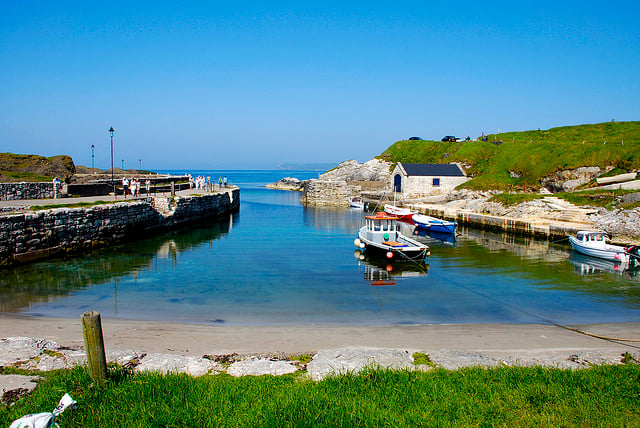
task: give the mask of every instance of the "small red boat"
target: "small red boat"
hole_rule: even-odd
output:
[[[384,211],[389,214],[399,218],[401,220],[413,223],[412,216],[418,213],[414,211],[408,208],[400,208],[393,205],[386,204],[384,207]]]

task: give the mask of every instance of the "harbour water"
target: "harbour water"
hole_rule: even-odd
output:
[[[240,212],[219,220],[67,259],[44,261],[0,272],[0,311],[38,316],[75,318],[87,310],[98,310],[104,317],[194,323],[273,325],[320,323],[365,325],[431,323],[556,323],[568,325],[640,321],[640,276],[607,263],[571,254],[569,246],[466,229],[454,241],[418,236],[432,247],[426,266],[362,260],[352,243],[364,217],[361,211],[325,208],[304,208],[298,203],[299,193],[265,189],[264,185],[288,175],[303,179],[317,177],[316,171],[188,171],[195,175],[210,175],[214,181],[225,175],[242,190]],[[414,232],[408,225],[404,233]]]

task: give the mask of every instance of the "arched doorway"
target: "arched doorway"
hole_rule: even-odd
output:
[[[402,191],[402,185],[401,187],[402,182],[402,178],[400,174],[396,174],[394,177],[394,192],[398,192],[401,193]]]

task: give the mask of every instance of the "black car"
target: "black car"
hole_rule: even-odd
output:
[[[456,141],[456,137],[454,136],[446,136],[441,139],[442,142],[454,142]]]
[[[409,140],[424,140],[420,137],[419,137],[413,136],[415,137],[410,137]]]

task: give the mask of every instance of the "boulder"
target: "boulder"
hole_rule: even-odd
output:
[[[541,182],[542,186],[545,187],[553,192],[565,191],[570,192],[579,186],[587,183],[604,172],[600,167],[596,166],[590,167],[581,167],[574,169],[560,170],[542,179]]]

